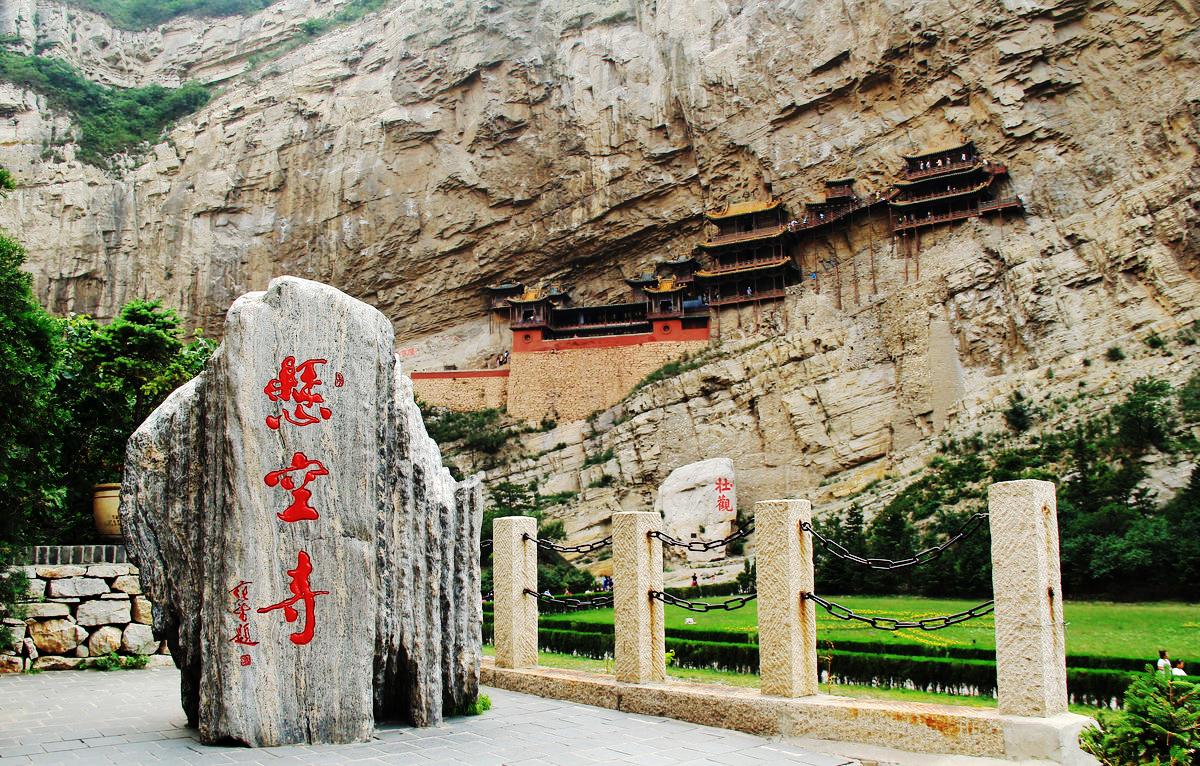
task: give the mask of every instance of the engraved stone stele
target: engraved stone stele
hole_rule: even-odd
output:
[[[682,466],[671,472],[661,486],[655,501],[654,510],[662,515],[664,533],[674,538],[687,542],[723,539],[732,532],[732,522],[736,520],[737,508],[733,460],[725,457],[704,460]],[[673,547],[664,552],[670,557],[681,556],[694,563],[717,560],[725,557],[725,547],[721,546],[708,551],[685,551]]]
[[[424,428],[410,385],[395,358],[392,326],[380,312],[326,285],[281,276],[263,292],[244,294],[228,311],[223,342],[201,375],[171,394],[129,440],[122,492],[121,522],[131,556],[141,569],[141,586],[152,602],[154,636],[167,640],[181,675],[183,709],[205,743],[232,741],[254,746],[363,741],[371,737],[376,719],[396,719],[427,727],[477,696],[481,649],[478,547],[482,494],[478,479],[455,484]]]

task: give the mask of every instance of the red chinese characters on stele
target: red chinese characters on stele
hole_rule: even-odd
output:
[[[234,596],[235,606],[231,611],[236,617],[237,621],[234,636],[230,639],[230,643],[247,647],[259,645],[257,641],[252,640],[250,632],[250,625],[248,620],[249,604],[249,587],[252,583],[248,581],[242,581],[229,592]],[[251,655],[242,653],[240,660],[242,666],[249,666],[251,662]]]
[[[725,493],[732,490],[732,483],[727,479],[721,478],[716,481],[715,487],[718,494],[717,503],[717,510],[721,512],[731,512],[733,509],[730,501],[728,497]]]
[[[326,359],[310,359],[298,365],[294,356],[288,356],[283,361],[277,378],[271,380],[264,388],[264,392],[272,402],[277,402],[294,404],[294,409],[289,409],[289,404],[284,404],[279,414],[266,416],[266,424],[273,429],[279,429],[282,420],[297,426],[305,426],[329,419],[332,415],[332,411],[323,405],[325,401],[322,395],[313,391],[316,386],[323,385],[314,367],[318,364],[326,364]],[[316,412],[310,411],[315,406]]]
[[[310,459],[302,452],[295,452],[288,467],[268,473],[263,479],[268,487],[280,486],[291,493],[294,502],[283,512],[277,514],[278,518],[288,523],[305,520],[315,520],[319,518],[317,511],[308,503],[313,493],[305,487],[318,476],[325,476],[329,473],[320,461]]]
[[[309,579],[312,569],[308,554],[300,550],[296,568],[286,572],[291,579],[289,589],[293,595],[290,599],[256,610],[260,613],[265,613],[282,608],[287,623],[295,622],[299,616],[298,610],[293,607],[298,602],[304,602],[305,618],[301,631],[289,635],[291,642],[297,645],[306,645],[312,640],[315,630],[315,601],[317,595],[327,595],[329,591],[312,591]]]

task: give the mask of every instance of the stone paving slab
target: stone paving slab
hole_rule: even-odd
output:
[[[431,766],[436,763],[469,766],[598,766],[604,764],[653,766],[755,766],[771,764],[802,766],[860,766],[853,758],[819,754],[759,737],[652,716],[631,714],[485,687],[494,707],[481,716],[449,719],[444,726],[424,730],[386,724],[378,728],[372,741],[351,745],[294,746],[256,749],[204,746],[187,727],[180,703],[178,671],[169,668],[130,671],[64,671],[0,676],[0,766],[77,764],[85,766],[184,764],[195,766],[250,764],[265,766],[344,764],[386,764],[390,766]]]

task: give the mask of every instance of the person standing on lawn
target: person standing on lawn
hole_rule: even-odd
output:
[[[1159,658],[1157,662],[1157,671],[1170,674],[1172,667],[1167,650],[1163,649],[1159,651]]]

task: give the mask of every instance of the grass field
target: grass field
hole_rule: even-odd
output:
[[[1160,648],[1168,649],[1172,656],[1200,666],[1200,604],[1151,603],[1067,602],[1065,612],[1068,653],[1140,658],[1153,662]],[[994,621],[990,615],[937,631],[907,629],[894,632],[876,630],[864,623],[839,620],[818,607],[818,639],[823,647],[828,640],[836,648],[838,642],[848,640],[873,641],[885,640],[939,646],[994,647]],[[977,602],[909,597],[882,597],[848,596],[827,598],[868,616],[884,616],[910,620],[955,613],[975,606]],[[757,629],[757,614],[755,601],[740,610],[692,613],[677,607],[665,607],[666,627],[691,627],[702,629],[753,631]],[[612,623],[612,608],[548,616],[544,618]],[[695,625],[684,625],[688,617],[695,619]]]

